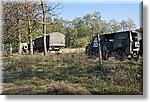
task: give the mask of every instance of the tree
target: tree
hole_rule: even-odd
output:
[[[43,0],[41,0],[41,4],[43,16],[43,28],[44,42],[44,55],[47,55],[47,51],[46,40],[46,10],[45,5]]]
[[[101,21],[103,22],[102,25],[103,23],[102,31],[103,29],[103,33],[110,33],[111,31],[110,26],[109,22],[108,24],[105,20]]]
[[[4,26],[5,24],[4,28],[5,26],[4,35],[5,33],[8,38],[9,34],[12,34],[13,36],[17,35],[18,49],[18,53],[21,54],[21,32],[22,34],[21,29],[22,29],[24,25],[23,18],[24,17],[23,12],[22,6],[23,4],[19,2],[15,3],[16,2],[3,2],[3,7],[4,7],[3,11],[4,15],[4,24],[5,22]],[[11,25],[11,26],[9,25],[10,23]],[[10,43],[12,43],[11,41]]]
[[[3,22],[3,27],[2,25],[3,29],[3,44],[8,44],[13,45],[13,48],[15,46],[18,40],[17,41],[17,36],[14,34],[15,32],[13,28],[15,27],[13,27],[14,25],[13,21],[10,19],[12,15],[10,11],[11,11],[10,5],[12,4],[6,3],[3,2],[3,19],[4,17]]]
[[[123,31],[127,30],[127,22],[124,20],[122,20],[120,24],[120,28],[122,32]]]
[[[25,31],[27,34],[29,38],[29,46],[31,56],[33,53],[33,49],[32,36],[33,30],[34,32],[36,28],[37,29],[39,25],[38,22],[37,18],[38,14],[36,12],[39,8],[38,9],[37,2],[25,1],[24,6],[25,21],[27,22],[27,32]]]
[[[136,25],[134,21],[130,18],[127,20],[127,27],[129,31],[134,30],[136,29]]]
[[[56,14],[53,12],[56,8],[57,10],[57,7],[62,3],[59,3],[55,5],[49,5],[49,6],[45,4],[49,4],[50,3],[45,3],[45,1],[44,0],[40,0],[41,3],[42,13],[43,16],[42,17],[43,31],[44,41],[44,55],[47,55],[47,51],[46,40],[46,24],[48,24],[46,21],[46,17],[49,13],[50,16],[54,16]],[[51,25],[51,22],[50,23]]]
[[[121,31],[134,30],[136,29],[136,25],[132,19],[130,17],[127,21],[123,20],[121,21],[120,26]]]
[[[119,27],[118,23],[115,19],[111,19],[113,20],[110,20],[109,25],[110,25],[110,29],[111,33],[113,33],[119,31]]]

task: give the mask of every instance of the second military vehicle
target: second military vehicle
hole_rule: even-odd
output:
[[[48,34],[46,36],[46,42],[47,50],[50,51],[59,51],[60,49],[65,47],[65,35],[61,33],[57,32],[52,33]],[[43,38],[45,37],[42,36],[37,38],[33,41],[33,45],[34,51],[43,52],[44,50],[44,39]]]
[[[108,34],[100,34],[99,36],[100,38],[100,42],[97,41],[99,40],[98,39],[98,35],[94,36],[91,43],[86,47],[86,53],[90,56],[98,56],[99,52],[98,44],[99,46],[99,44],[100,43],[100,46],[102,54],[103,59],[108,59],[110,57],[114,56],[116,60],[120,60],[122,61],[126,59],[128,57],[130,57],[136,60],[138,60],[139,56],[140,48],[141,50],[140,46],[140,42],[142,39],[141,34],[139,32],[135,31],[125,31],[123,32],[119,32]]]

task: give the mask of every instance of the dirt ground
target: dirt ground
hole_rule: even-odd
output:
[[[85,48],[63,48],[65,49],[61,49],[62,53],[71,53],[84,52],[85,50]]]
[[[60,53],[64,54],[69,53],[82,53],[83,52],[84,53],[85,52],[85,48],[65,48],[63,49],[59,50],[61,51],[52,51],[48,53]]]

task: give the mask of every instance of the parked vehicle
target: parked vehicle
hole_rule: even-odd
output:
[[[21,52],[28,53],[29,52],[28,48],[29,50],[29,46],[28,43],[21,43]]]
[[[12,55],[10,54],[14,53],[18,52],[18,47],[14,47],[10,44],[3,44],[2,43],[1,48],[3,55]],[[26,43],[21,43],[20,45],[21,49],[21,53],[28,53],[29,52],[28,49],[28,44]]]
[[[130,57],[136,60],[138,60],[139,56],[140,49],[143,49],[140,46],[140,42],[142,39],[141,34],[139,32],[135,31],[125,31],[123,32],[119,32],[108,34],[101,34],[100,37],[100,45],[103,59],[108,59],[110,57],[114,56],[116,60],[124,60],[128,57]],[[98,45],[98,35],[97,35],[93,37],[92,41],[86,48],[86,53],[90,56],[98,56],[99,52]]]
[[[57,32],[55,32],[53,33],[47,34],[46,39],[46,46],[48,51],[59,51],[60,49],[65,47],[65,35],[61,33]],[[38,38],[33,41],[33,47],[34,51],[36,51],[43,52],[44,50],[44,42],[43,38],[45,37],[42,36]]]

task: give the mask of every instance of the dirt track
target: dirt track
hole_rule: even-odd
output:
[[[63,48],[65,49],[61,49],[62,53],[71,53],[84,52],[85,50],[85,48]]]
[[[65,49],[61,49],[60,51],[52,51],[49,53],[58,53],[56,52],[63,53],[74,53],[85,52],[85,48],[63,48]]]

